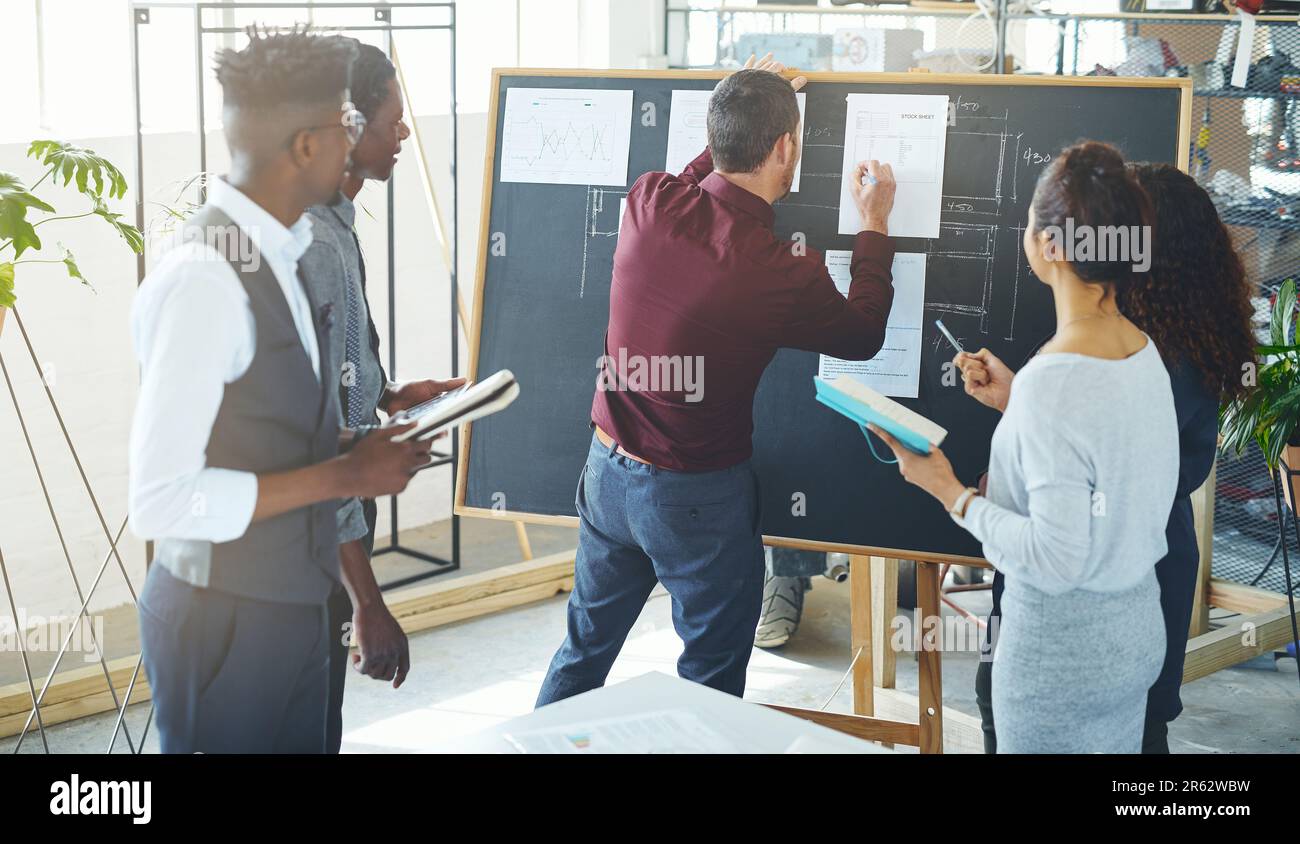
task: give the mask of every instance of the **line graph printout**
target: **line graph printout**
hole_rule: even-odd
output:
[[[877,160],[891,165],[897,182],[896,198],[889,220],[889,235],[899,237],[938,237],[946,145],[949,97],[942,95],[848,94],[843,170],[847,177],[861,161]],[[839,234],[856,234],[862,227],[846,181],[841,187]]]
[[[607,90],[540,88],[511,88],[507,91],[501,154],[501,182],[626,186],[633,100],[633,90]]]
[[[666,155],[665,172],[679,175],[690,162],[707,147],[707,129],[706,122],[708,106],[712,91],[673,89],[669,117],[669,130]],[[802,155],[795,169],[791,192],[799,192],[802,161]],[[802,130],[806,104],[806,93],[796,93]]]
[[[918,397],[923,334],[922,330],[925,289],[926,254],[922,253],[896,253],[892,266],[894,295],[882,347],[875,357],[866,361],[848,361],[821,354],[819,361],[819,377],[830,379],[846,374],[886,396],[912,398]],[[829,250],[824,254],[828,270],[839,291],[847,296],[851,280],[850,266],[853,252],[847,250]]]

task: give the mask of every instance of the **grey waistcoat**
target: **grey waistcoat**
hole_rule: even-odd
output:
[[[336,456],[338,443],[337,390],[322,388],[298,334],[285,296],[270,266],[258,256],[246,266],[239,254],[224,254],[225,235],[207,239],[222,251],[247,293],[256,328],[254,356],[245,374],[227,386],[205,451],[207,466],[258,473],[283,471],[308,466]],[[156,542],[155,561],[188,583],[240,596],[269,601],[313,604],[323,602],[339,579],[336,501],[332,500],[250,524],[243,537],[227,542],[163,539]],[[187,223],[187,237],[201,232],[232,231],[235,224],[216,207],[205,206]],[[327,360],[328,324],[337,306],[317,300],[306,285],[322,360]],[[327,387],[334,384],[323,366],[320,374]]]

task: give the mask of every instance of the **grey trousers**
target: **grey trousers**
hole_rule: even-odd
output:
[[[154,700],[156,724],[163,753],[324,753],[328,686],[328,653],[325,605],[305,605],[260,601],[193,586],[176,578],[160,565],[151,565],[139,602],[143,660]]]

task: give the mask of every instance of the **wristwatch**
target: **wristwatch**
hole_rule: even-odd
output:
[[[957,498],[949,512],[955,518],[959,520],[963,518],[967,505],[971,498],[979,495],[978,489],[971,487],[967,487]]]

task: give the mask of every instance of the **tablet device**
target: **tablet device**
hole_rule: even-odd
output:
[[[397,443],[414,438],[422,440],[429,439],[454,426],[470,422],[497,412],[509,406],[519,394],[519,386],[510,370],[502,370],[481,381],[460,387],[431,400],[412,407],[395,415],[394,420],[401,422],[416,421],[416,427],[393,438]]]

